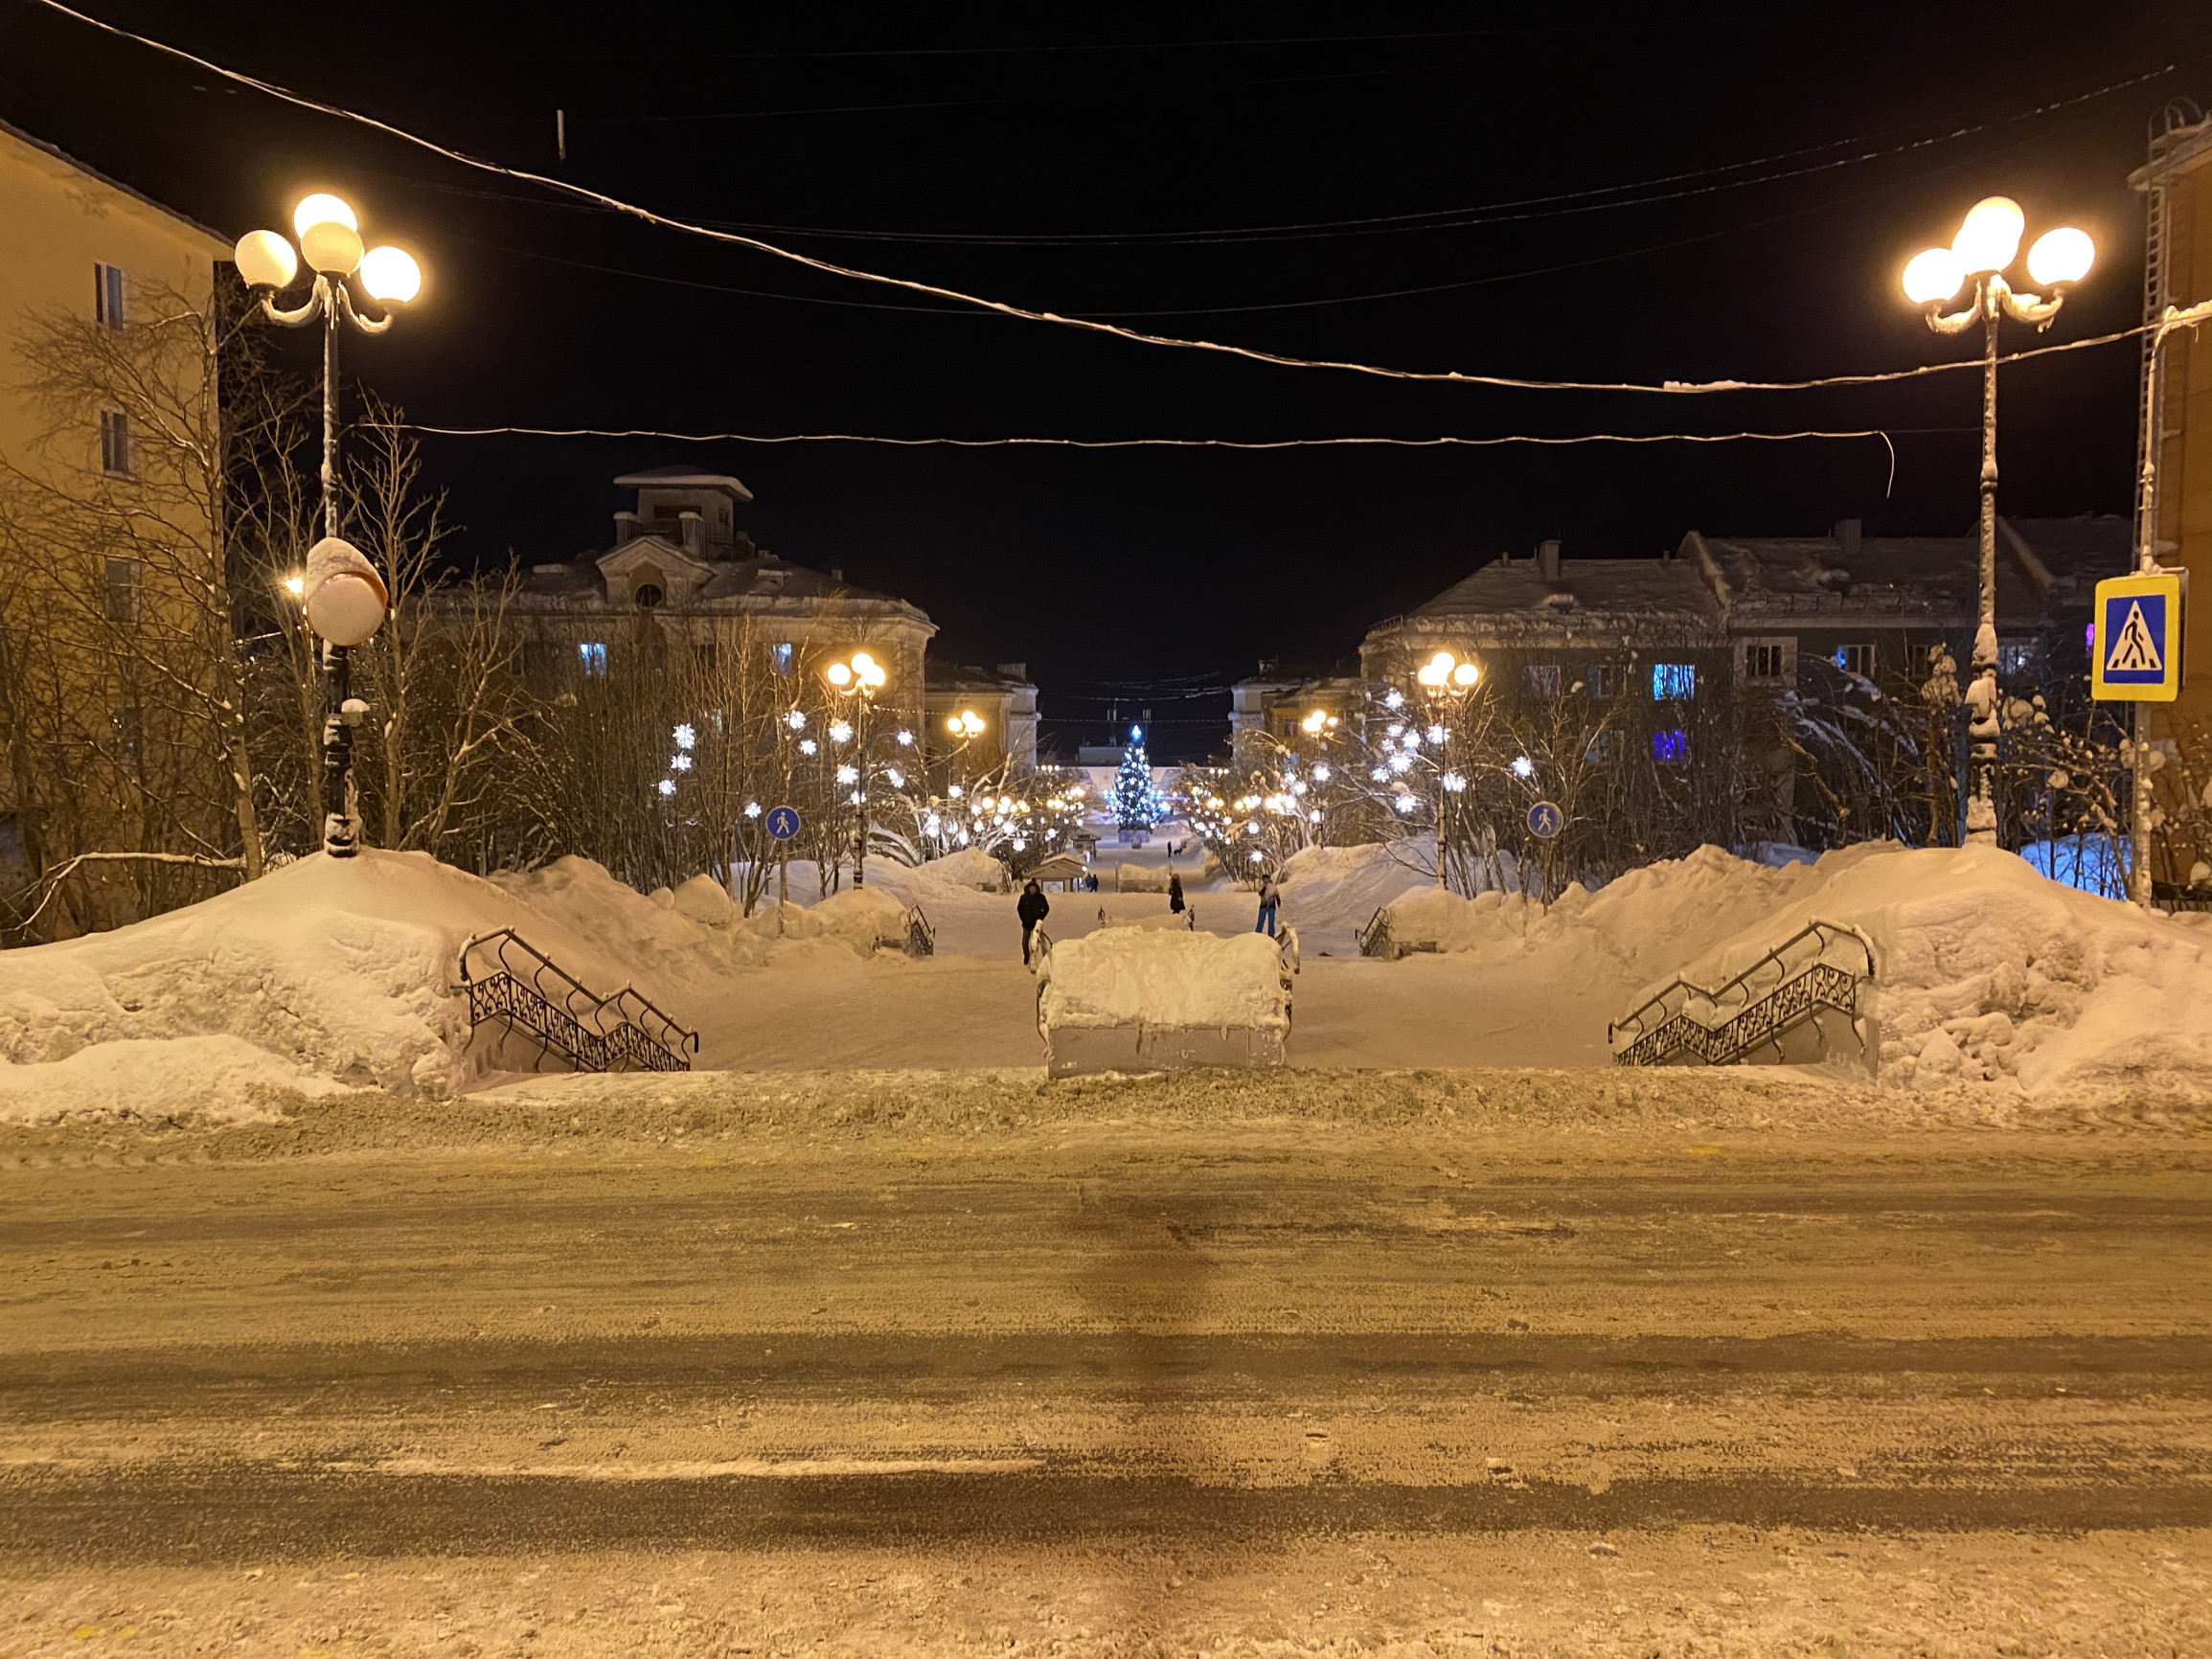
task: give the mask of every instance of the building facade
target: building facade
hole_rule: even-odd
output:
[[[12,888],[85,851],[231,851],[243,833],[235,800],[225,801],[223,739],[207,716],[226,705],[211,657],[228,642],[210,633],[229,621],[204,596],[224,589],[198,458],[219,447],[212,320],[218,267],[230,258],[227,239],[20,130],[0,122],[0,883]],[[206,891],[204,872],[148,864],[112,864],[73,880],[43,924],[66,932],[106,926]]]
[[[617,512],[613,544],[561,562],[532,564],[512,607],[527,674],[549,688],[617,674],[637,664],[675,666],[697,674],[818,678],[831,661],[864,648],[885,667],[889,678],[876,705],[910,725],[919,722],[925,703],[926,648],[937,628],[922,609],[902,600],[849,585],[840,570],[818,572],[758,549],[735,520],[752,494],[737,478],[679,466],[624,474],[614,484],[636,492],[636,506]]]
[[[1025,663],[1001,663],[990,669],[931,661],[925,670],[924,729],[928,750],[934,759],[961,750],[979,769],[988,769],[1002,760],[1018,771],[1038,766],[1038,688],[1029,679]],[[965,723],[957,734],[950,728],[969,716],[982,727],[970,736]]]

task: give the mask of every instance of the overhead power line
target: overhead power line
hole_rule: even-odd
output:
[[[688,443],[735,443],[758,444],[868,443],[898,447],[1125,449],[1143,447],[1266,451],[1320,447],[1445,448],[1520,445],[1569,446],[1592,443],[1650,444],[1670,443],[1713,443],[1880,439],[1889,456],[1885,497],[1894,486],[1897,454],[1891,432],[1881,429],[1706,433],[1442,436],[1420,438],[1351,436],[1275,440],[1151,437],[1121,439],[1083,439],[1044,436],[1011,436],[987,438],[914,437],[843,433],[775,434],[691,433],[655,429],[559,428],[517,426],[449,426],[401,420],[399,427],[425,434],[453,437],[521,436],[561,438],[643,439]],[[1919,428],[1914,432],[1964,431],[1970,428]]]
[[[1721,379],[1703,381],[1613,382],[1546,379],[1445,371],[1409,370],[1343,359],[1310,358],[1220,342],[1151,333],[1101,320],[1035,309],[941,285],[835,263],[753,237],[666,215],[571,182],[471,156],[386,122],[300,94],[96,17],[55,0],[34,2],[115,37],[131,41],[299,107],[360,125],[468,168],[537,185],[649,223],[764,254],[825,275],[898,288],[1008,317],[1155,347],[1216,353],[1278,367],[1332,371],[1402,381],[1475,385],[1510,389],[1680,395],[1786,391],[1881,383],[1981,367],[1977,359],[1897,371],[1773,381]],[[2073,346],[2107,344],[2141,332],[2139,327]]]

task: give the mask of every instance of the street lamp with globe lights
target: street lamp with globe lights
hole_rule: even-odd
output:
[[[1967,841],[1995,844],[1997,827],[1994,781],[1999,731],[1995,587],[1995,502],[1998,478],[1995,441],[1998,325],[2001,315],[2045,330],[2058,313],[2069,289],[2087,276],[2094,261],[2094,244],[2086,232],[2067,226],[2043,233],[2027,252],[2027,275],[2045,294],[2016,290],[2003,275],[2017,258],[2025,221],[2018,204],[2007,196],[1990,196],[1970,208],[1950,246],[1927,249],[1909,261],[1903,271],[1903,290],[1937,334],[1960,334],[1979,323],[1983,331],[1983,417],[1978,538],[1978,617],[1973,655],[1974,677],[1967,694],[1973,780],[1966,810]],[[1943,306],[1971,287],[1970,303],[1947,315]]]
[[[1431,737],[1441,728],[1444,739],[1433,761],[1438,776],[1436,876],[1438,887],[1447,887],[1447,849],[1449,843],[1448,819],[1454,800],[1465,788],[1466,779],[1448,764],[1449,745],[1457,721],[1448,724],[1441,719],[1444,708],[1466,697],[1480,681],[1480,668],[1473,660],[1459,658],[1449,649],[1439,649],[1416,670],[1416,685],[1430,704]]]
[[[305,574],[284,585],[301,599],[309,627],[322,640],[327,709],[324,731],[325,850],[333,857],[351,856],[357,849],[360,830],[353,800],[351,730],[367,707],[350,695],[350,648],[372,638],[382,623],[390,595],[369,560],[342,538],[337,462],[338,403],[337,339],[342,321],[372,336],[389,330],[398,307],[418,297],[422,272],[414,258],[395,245],[364,249],[353,208],[332,193],[317,193],[302,198],[293,211],[296,246],[276,231],[255,230],[240,238],[233,255],[241,278],[260,299],[264,316],[285,327],[323,324],[323,445],[320,479],[325,534],[309,551]],[[296,307],[280,307],[277,296],[298,277],[303,258],[314,274],[308,294]],[[355,306],[348,278],[386,309],[374,319]]]
[[[834,693],[854,699],[853,728],[858,761],[851,802],[857,811],[855,849],[855,889],[864,886],[864,858],[870,831],[868,802],[870,779],[870,716],[875,695],[888,685],[888,672],[866,649],[855,649],[847,659],[832,661],[824,670],[824,678]]]

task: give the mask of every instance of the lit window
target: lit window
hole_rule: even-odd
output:
[[[1747,678],[1760,681],[1774,681],[1784,676],[1786,649],[1783,644],[1776,642],[1762,642],[1747,645],[1745,648],[1745,673]]]
[[[1550,698],[1559,696],[1561,682],[1561,668],[1555,664],[1528,664],[1520,669],[1520,681],[1523,693],[1530,697]]]
[[[1686,733],[1678,727],[1654,731],[1652,736],[1652,751],[1654,761],[1669,764],[1682,764],[1687,761],[1687,745]]]
[[[579,645],[580,659],[583,674],[588,677],[604,677],[607,670],[607,647],[602,642],[583,642]]]
[[[125,272],[119,267],[103,263],[95,263],[95,319],[108,329],[120,330],[125,323]]]
[[[1831,659],[1837,668],[1848,673],[1870,678],[1874,666],[1874,646],[1870,643],[1838,645]]]
[[[2032,673],[2035,664],[2035,647],[2031,642],[2001,644],[1999,649],[1999,672],[2006,676],[2026,676]]]
[[[768,647],[774,672],[780,676],[788,676],[794,671],[794,646],[789,643],[776,643]]]
[[[130,477],[132,472],[131,445],[127,416],[121,411],[107,410],[100,414],[100,428],[102,466],[103,472],[115,477]]]
[[[1696,694],[1696,670],[1693,664],[1657,663],[1653,668],[1652,690],[1654,700],[1688,699]]]

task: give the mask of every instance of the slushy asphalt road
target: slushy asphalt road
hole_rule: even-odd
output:
[[[678,1565],[698,1581],[590,1640],[701,1618],[718,1586],[720,1650],[852,1639],[864,1604],[901,1642],[1075,1651],[1140,1631],[1207,1641],[1430,1642],[1430,1651],[1703,1651],[1699,1631],[1841,1645],[1803,1651],[2212,1651],[2212,1145],[2199,1135],[1874,1134],[1851,1139],[1674,1129],[1648,1119],[1590,1133],[1494,1123],[1114,1122],[855,1135],[787,1127],[445,1148],[402,1143],[239,1153],[190,1138],[19,1135],[0,1161],[0,1650],[299,1650],[299,1622],[353,1604],[361,1630],[416,1618],[422,1586],[491,1561],[559,1606],[486,1615],[480,1640],[587,1652],[580,1609]],[[857,1573],[817,1630],[791,1598]],[[248,1583],[300,1585],[225,1635]],[[986,1636],[1009,1584],[1046,1585]]]

